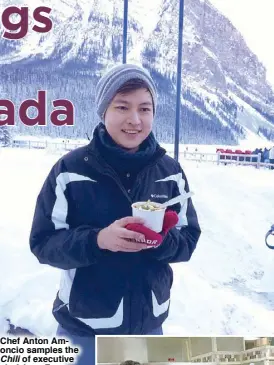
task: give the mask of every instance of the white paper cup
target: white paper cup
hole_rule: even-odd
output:
[[[132,213],[134,217],[139,217],[143,219],[144,219],[144,225],[154,231],[158,233],[162,231],[163,226],[163,222],[166,208],[161,206],[161,204],[154,202],[149,202],[158,207],[162,207],[160,208],[162,209],[153,211],[140,209],[138,207],[142,205],[148,203],[146,202],[136,202],[132,204]]]

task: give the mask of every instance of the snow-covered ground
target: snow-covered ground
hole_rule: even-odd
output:
[[[202,234],[196,250],[190,262],[173,265],[175,276],[173,288],[170,315],[164,326],[164,332],[168,335],[216,335],[231,334],[239,336],[274,336],[274,251],[268,249],[264,243],[265,233],[274,222],[274,171],[245,166],[218,166],[211,163],[199,163],[188,161],[181,161],[187,175],[191,189],[195,194],[193,199],[202,229]],[[38,335],[50,335],[55,333],[57,324],[51,314],[51,309],[59,284],[59,270],[40,264],[30,251],[28,241],[36,199],[43,182],[53,164],[61,156],[45,150],[32,150],[1,148],[0,153],[0,286],[0,334],[8,328],[7,318],[16,326],[23,327]]]

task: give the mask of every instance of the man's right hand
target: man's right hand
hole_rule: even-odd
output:
[[[119,251],[128,252],[137,252],[150,247],[143,243],[133,242],[136,240],[145,241],[145,236],[137,232],[131,231],[125,228],[129,224],[135,223],[139,224],[143,224],[144,222],[141,218],[135,217],[124,217],[123,219],[117,220],[107,227],[103,229],[98,233],[97,240],[98,246],[102,249],[106,249],[115,252]]]

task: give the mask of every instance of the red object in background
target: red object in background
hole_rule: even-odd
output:
[[[216,153],[220,152],[221,153],[239,154],[248,154],[248,155],[252,154],[252,151],[250,150],[244,150],[246,151],[238,150],[238,149],[234,151],[233,151],[230,149],[226,149],[226,150],[219,148],[217,148],[216,151]]]
[[[175,362],[175,358],[168,358],[168,361],[171,362]]]

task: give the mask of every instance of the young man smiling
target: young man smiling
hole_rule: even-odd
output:
[[[96,90],[96,106],[101,122],[95,129],[89,145],[75,150],[61,158],[52,169],[44,184],[38,197],[30,239],[30,247],[41,263],[62,269],[61,284],[53,308],[53,315],[59,323],[57,334],[67,336],[84,349],[79,365],[94,351],[94,335],[99,334],[162,334],[162,324],[168,315],[173,274],[169,263],[189,261],[199,239],[200,231],[196,213],[191,198],[172,207],[165,215],[163,230],[160,234],[147,229],[141,219],[132,217],[131,203],[150,199],[161,203],[189,191],[187,179],[179,164],[167,155],[157,142],[152,132],[152,128],[157,106],[156,87],[150,75],[143,67],[124,63],[108,70],[99,81]],[[148,242],[157,242],[152,248]]]

